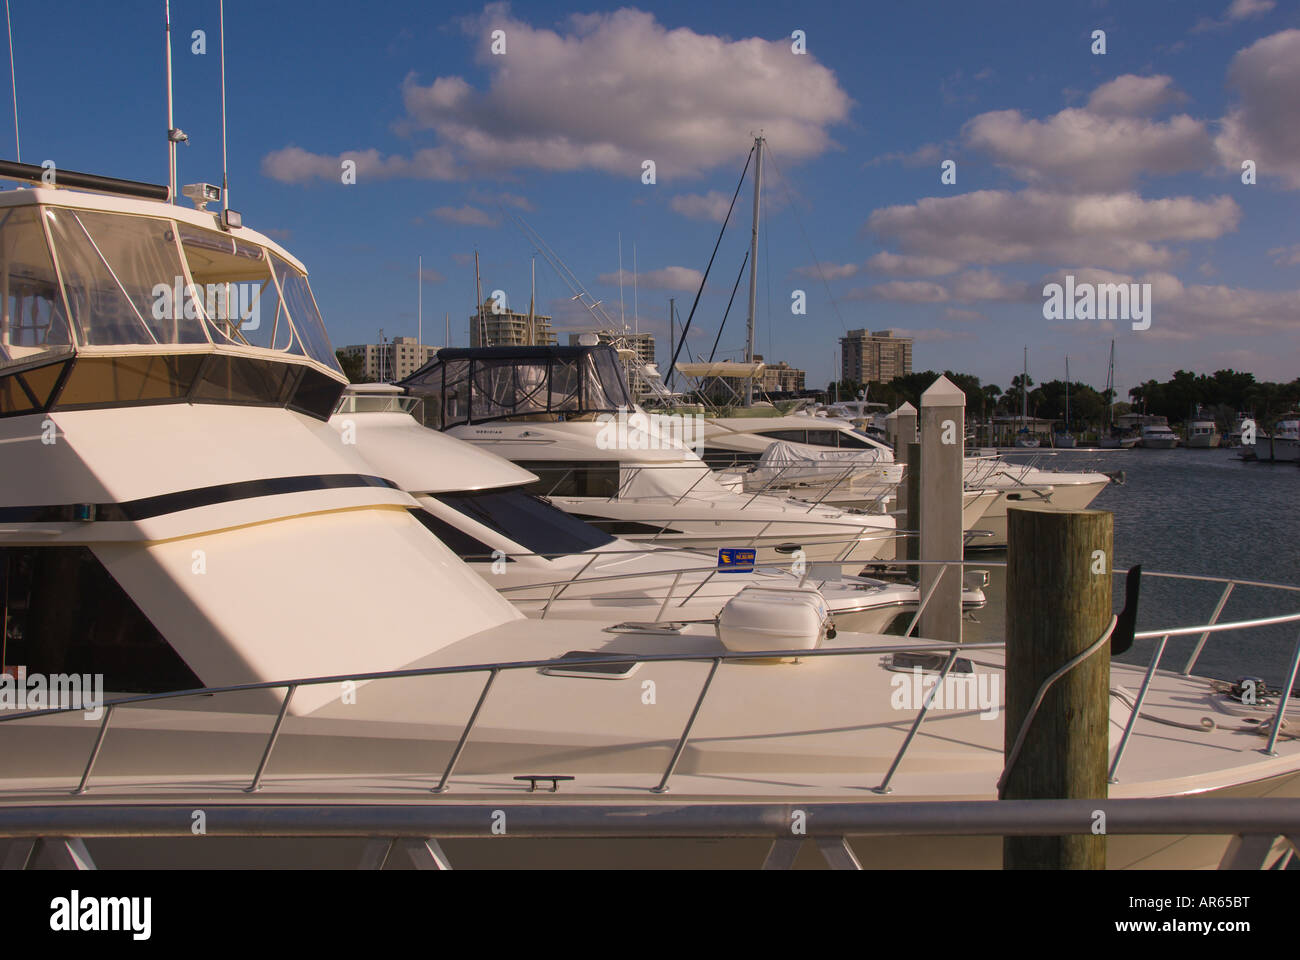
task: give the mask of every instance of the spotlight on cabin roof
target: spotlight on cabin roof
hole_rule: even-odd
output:
[[[588,332],[582,333],[578,336],[578,346],[595,346],[599,344],[600,340],[599,335],[595,333]]]
[[[182,194],[193,202],[197,210],[205,210],[208,202],[219,202],[221,198],[221,188],[215,185],[204,183],[194,183],[183,186]]]

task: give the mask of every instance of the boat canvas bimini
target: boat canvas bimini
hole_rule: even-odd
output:
[[[841,563],[846,574],[858,573],[867,562],[893,552],[894,518],[744,491],[736,478],[725,484],[694,451],[692,438],[682,435],[693,421],[648,415],[633,403],[613,348],[601,346],[445,348],[435,358],[398,385],[423,401],[423,423],[511,460],[540,478],[532,489],[562,509],[614,535],[637,542],[705,549],[753,547],[762,562],[805,560]]]

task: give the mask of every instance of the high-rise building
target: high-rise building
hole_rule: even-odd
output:
[[[756,383],[764,393],[776,393],[799,392],[805,390],[805,371],[800,369],[791,367],[785,360],[775,364],[766,364]],[[762,361],[762,356],[755,354],[755,361]]]
[[[861,383],[878,382],[887,383],[896,377],[908,375],[912,372],[912,338],[896,336],[894,329],[871,332],[865,329],[847,331],[847,336],[840,339],[842,362],[841,379]]]
[[[413,337],[396,337],[381,344],[350,345],[339,349],[345,355],[362,359],[361,375],[364,381],[377,382],[393,382],[407,377],[435,356],[440,347],[421,344]]]
[[[546,345],[555,345],[557,341],[555,333],[551,327],[551,316],[535,315],[530,318],[527,313],[518,313],[508,309],[494,311],[494,299],[489,297],[483,304],[480,312],[470,316],[470,346],[475,347]]]

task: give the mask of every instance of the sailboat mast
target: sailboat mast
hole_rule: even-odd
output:
[[[528,343],[533,345],[535,338],[534,324],[535,320],[534,314],[535,292],[535,255],[531,262],[530,301],[528,323]]]
[[[1022,378],[1022,429],[1027,429],[1027,389],[1028,385],[1027,364],[1027,345],[1024,349],[1024,370]]]
[[[479,346],[486,346],[483,342],[484,329],[483,312],[483,304],[481,290],[481,283],[478,252],[476,249],[475,254],[476,305],[477,303],[477,331],[479,338]],[[472,338],[471,339],[471,345],[473,345]]]
[[[1065,392],[1065,421],[1066,431],[1068,432],[1070,423],[1069,410],[1069,385],[1070,379],[1069,374],[1068,355],[1065,360],[1066,375]]]
[[[760,200],[762,176],[763,137],[759,136],[755,138],[756,163],[755,168],[750,258],[749,293],[747,325],[747,340],[745,361],[752,364],[754,359],[755,321],[758,243],[760,211]],[[746,384],[746,406],[752,405],[753,397],[753,378],[752,373]]]
[[[1108,426],[1113,427],[1114,413],[1113,415],[1114,398],[1113,394],[1114,388],[1114,339],[1112,339],[1109,358],[1107,384],[1107,394]]]

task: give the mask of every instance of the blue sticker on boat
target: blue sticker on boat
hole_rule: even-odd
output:
[[[721,572],[753,572],[756,559],[756,550],[752,548],[719,548],[718,553],[717,569]]]

